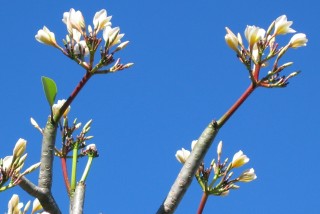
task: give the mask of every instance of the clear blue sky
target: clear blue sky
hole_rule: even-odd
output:
[[[113,26],[119,26],[130,44],[120,55],[123,62],[134,62],[135,66],[129,70],[110,75],[95,76],[83,90],[72,105],[69,117],[76,118],[84,123],[92,117],[93,121],[91,132],[95,137],[91,142],[98,146],[100,157],[95,160],[87,181],[85,213],[155,213],[169,190],[181,166],[174,157],[176,150],[182,147],[189,149],[191,141],[198,138],[202,131],[211,120],[219,118],[248,86],[249,81],[247,72],[224,42],[225,26],[242,33],[248,24],[267,28],[272,20],[285,13],[294,23],[292,27],[299,32],[306,33],[309,40],[307,47],[289,51],[282,60],[283,64],[292,60],[295,64],[284,72],[302,70],[302,74],[293,79],[286,89],[258,89],[221,130],[205,160],[207,166],[215,155],[217,141],[224,140],[223,157],[231,157],[240,149],[251,158],[247,168],[254,168],[258,177],[253,183],[245,184],[225,198],[209,197],[204,213],[245,213],[249,214],[264,213],[319,213],[319,186],[316,179],[320,176],[319,161],[319,103],[319,83],[318,53],[320,49],[320,8],[317,2],[305,4],[286,1],[259,2],[250,0],[244,2],[234,1],[217,2],[201,0],[197,1],[122,1],[41,1],[31,0],[18,2],[5,1],[0,8],[1,28],[1,53],[0,91],[2,95],[0,134],[0,157],[10,155],[15,143],[20,137],[28,140],[26,166],[39,161],[41,136],[30,124],[29,118],[33,117],[43,127],[49,112],[40,81],[42,75],[53,78],[58,86],[58,99],[66,99],[84,73],[82,69],[55,49],[38,43],[34,38],[37,31],[45,25],[56,34],[56,39],[61,45],[66,33],[65,25],[61,21],[63,13],[72,7],[82,11],[87,23],[91,23],[95,11],[105,8],[112,17]],[[195,179],[175,213],[195,213],[202,194]],[[53,193],[62,210],[67,214],[68,201],[61,173],[59,159],[55,159]],[[0,194],[0,213],[5,212],[8,199],[17,192],[25,203],[32,198],[17,187]],[[37,183],[37,172],[27,177]],[[283,36],[283,41],[289,41],[291,35]]]

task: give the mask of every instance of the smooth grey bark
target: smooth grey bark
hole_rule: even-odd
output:
[[[52,192],[46,192],[41,188],[40,188],[24,177],[22,177],[20,181],[19,186],[29,194],[34,197],[39,199],[40,202],[43,207],[47,212],[55,214],[56,213],[61,213],[61,212],[56,202],[51,193]]]
[[[84,203],[85,191],[85,183],[81,182],[79,182],[76,187],[74,195],[72,199],[72,209],[70,213],[73,214],[82,214],[83,212]]]
[[[197,170],[210,147],[215,137],[219,130],[216,121],[212,121],[206,128],[200,136],[196,145],[193,149],[190,155],[184,164],[182,168],[170,190],[166,198],[158,210],[156,214],[162,214],[173,213],[179,204],[185,193],[190,185]]]
[[[38,186],[37,186],[23,176],[19,184],[22,189],[23,189],[31,195],[39,199],[39,201],[44,209],[46,211],[52,214],[60,214],[61,212],[51,192],[52,182],[52,177],[54,154],[54,150],[57,130],[57,126],[55,124],[51,119],[51,117],[49,117],[45,128],[43,134],[41,154],[41,158],[40,162],[41,162],[38,182]]]

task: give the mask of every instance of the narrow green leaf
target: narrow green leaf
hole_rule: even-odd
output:
[[[57,87],[54,81],[54,80],[51,79],[47,77],[43,76],[41,78],[43,87],[46,97],[47,100],[51,108],[54,103],[57,92]]]

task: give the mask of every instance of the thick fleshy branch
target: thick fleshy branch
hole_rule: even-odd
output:
[[[256,87],[255,83],[251,83],[250,85],[237,101],[230,108],[217,122],[213,121],[209,125],[203,132],[199,139],[195,147],[192,151],[189,157],[183,166],[179,174],[169,192],[169,193],[157,212],[157,214],[168,213],[173,213],[179,204],[183,197],[186,191],[190,185],[195,174],[202,161],[210,147],[215,137],[219,130],[228,120],[249,96],[253,92]],[[256,70],[256,76],[260,70]]]
[[[56,137],[57,129],[57,125],[52,123],[50,118],[49,118],[43,133],[42,147],[41,154],[41,162],[38,183],[39,188],[46,189],[51,192],[52,182],[52,171],[54,155],[54,150]]]
[[[73,199],[72,200],[72,208],[71,213],[74,214],[82,214],[83,212],[84,201],[85,193],[85,183],[83,182],[79,182],[76,187]]]
[[[23,176],[20,181],[19,184],[19,186],[29,194],[34,197],[38,199],[44,209],[45,210],[49,213],[54,213],[58,214],[61,213],[61,212],[56,202],[51,193],[51,191],[46,191],[49,189],[40,188]]]
[[[61,212],[53,197],[51,192],[52,184],[52,177],[54,154],[55,145],[58,123],[58,122],[67,108],[72,102],[93,74],[87,71],[85,75],[71,94],[68,99],[65,103],[60,109],[59,114],[55,115],[53,121],[50,116],[43,131],[42,147],[41,152],[41,162],[38,182],[38,186],[35,185],[23,178],[20,184],[21,187],[30,194],[38,198],[45,211],[52,213],[61,213]]]
[[[216,121],[212,121],[203,132],[198,140],[197,144],[184,164],[179,174],[171,188],[169,193],[157,212],[158,214],[167,213],[173,213],[177,207],[184,195],[186,191],[190,185],[195,174],[205,155],[209,149],[215,137],[219,130]]]

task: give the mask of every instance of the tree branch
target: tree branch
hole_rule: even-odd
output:
[[[84,201],[85,193],[85,183],[83,182],[79,182],[76,187],[73,199],[72,200],[72,209],[71,213],[74,214],[82,214],[83,212]]]
[[[195,174],[205,155],[209,149],[215,137],[219,130],[216,121],[212,121],[203,132],[200,137],[195,147],[192,151],[189,157],[184,164],[179,174],[171,188],[166,198],[158,210],[156,214],[169,213],[173,213],[177,207],[184,195],[186,191],[190,185]]]
[[[46,189],[40,188],[34,184],[25,177],[23,176],[20,181],[19,184],[19,186],[29,194],[34,197],[39,199],[39,201],[44,209],[45,210],[50,213],[58,214],[61,213],[61,212],[57,204],[50,191],[48,192],[44,190]]]

